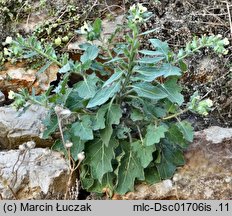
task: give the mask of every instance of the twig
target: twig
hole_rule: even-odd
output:
[[[229,6],[228,1],[225,2],[227,6],[227,8],[229,19],[230,29],[231,37],[232,39],[232,26],[231,15]]]

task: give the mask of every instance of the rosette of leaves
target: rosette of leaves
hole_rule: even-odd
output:
[[[124,194],[129,191],[133,190],[134,184],[138,181],[145,181],[149,183],[154,183],[164,179],[171,178],[177,167],[184,164],[183,151],[193,139],[193,129],[190,123],[180,119],[179,115],[188,110],[199,111],[197,107],[200,102],[193,98],[188,107],[183,109],[184,105],[184,100],[178,80],[186,66],[183,60],[187,56],[197,51],[203,47],[217,47],[217,52],[225,53],[224,45],[218,36],[195,40],[188,45],[186,49],[181,50],[177,55],[171,51],[167,43],[156,39],[149,40],[154,50],[141,50],[139,41],[142,36],[155,30],[140,33],[140,24],[148,19],[150,15],[143,6],[139,4],[131,8],[126,24],[120,28],[126,30],[122,42],[116,44],[113,50],[108,50],[109,57],[104,64],[97,61],[101,48],[91,42],[82,45],[83,53],[79,62],[74,62],[63,56],[56,56],[53,49],[48,50],[36,42],[36,49],[32,47],[32,54],[36,53],[41,56],[47,58],[48,62],[55,62],[61,67],[59,72],[64,74],[64,78],[55,90],[55,94],[50,95],[46,93],[42,98],[50,108],[50,113],[45,122],[44,138],[48,137],[58,129],[58,120],[52,108],[58,104],[70,110],[74,119],[72,122],[63,124],[64,139],[72,142],[71,153],[72,157],[76,162],[78,153],[85,151],[86,157],[80,167],[80,176],[82,187],[89,191],[100,192],[107,191],[108,195],[115,193]],[[73,86],[68,88],[67,84],[70,73],[77,73],[83,78]],[[88,27],[87,36],[97,29],[94,35],[99,35],[100,23],[99,19],[93,28]],[[105,72],[110,67],[109,78],[105,81],[101,80],[95,72]],[[61,141],[57,140],[52,148],[61,151],[65,151]],[[22,52],[28,43],[21,39],[20,43]],[[200,111],[208,110],[207,103],[202,105]],[[94,72],[91,75],[85,72],[90,69]],[[34,44],[30,42],[26,50]]]

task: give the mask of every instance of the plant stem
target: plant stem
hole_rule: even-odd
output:
[[[176,113],[172,115],[170,115],[166,117],[162,118],[162,120],[166,120],[170,119],[175,118],[180,115],[188,111],[190,109],[187,108],[183,110],[182,110],[178,113]]]

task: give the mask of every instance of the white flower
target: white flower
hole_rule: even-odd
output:
[[[84,22],[84,24],[81,28],[81,34],[86,34],[92,30],[91,26],[86,22]]]
[[[223,41],[224,45],[229,45],[230,42],[229,42],[228,38],[224,38]]]
[[[138,3],[137,6],[140,14],[142,14],[147,11],[147,8],[142,5],[143,4]]]
[[[142,22],[143,20],[143,18],[141,16],[137,15],[136,14],[132,20],[133,22],[138,23]]]
[[[11,44],[12,42],[12,37],[10,37],[8,36],[5,41],[5,44]]]
[[[10,99],[14,99],[15,97],[15,92],[11,90],[10,90],[8,94],[8,98]]]
[[[73,144],[72,142],[68,140],[69,141],[66,141],[65,146],[66,148],[70,148],[74,145]]]
[[[135,4],[133,4],[130,8],[130,10],[131,12],[135,12],[136,8]]]
[[[85,158],[85,154],[86,153],[82,152],[78,154],[77,157],[79,161],[80,162],[84,160]]]
[[[213,101],[210,99],[206,99],[205,101],[208,107],[212,107],[213,105]]]

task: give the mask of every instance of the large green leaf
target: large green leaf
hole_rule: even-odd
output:
[[[167,80],[164,84],[160,84],[158,85],[159,89],[163,91],[168,95],[167,97],[171,102],[176,103],[179,105],[180,105],[184,102],[184,98],[182,94],[180,93],[182,89],[177,83],[177,79],[176,78],[174,79],[175,78]]]
[[[107,108],[107,106],[102,106],[97,112],[95,116],[93,118],[93,130],[95,130],[104,129],[105,127],[105,115],[107,111],[108,106]]]
[[[102,139],[106,146],[108,146],[108,144],[111,138],[113,131],[112,125],[114,124],[118,125],[120,123],[120,119],[122,116],[122,111],[120,107],[120,105],[116,104],[112,104],[110,103],[104,106],[107,107],[106,118],[106,125],[105,129],[101,130],[100,135]]]
[[[135,77],[135,79],[141,80],[149,82],[151,82],[157,78],[157,77],[164,76],[165,78],[169,76],[179,76],[181,75],[181,71],[179,68],[172,65],[168,63],[164,64],[159,68],[155,67],[143,67],[141,66],[137,67],[136,66],[134,70],[140,74],[142,75]]]
[[[145,175],[145,179],[148,184],[154,184],[160,182],[161,180],[159,173],[156,166],[150,166],[152,167],[147,167],[144,171]]]
[[[132,149],[136,154],[139,159],[141,164],[144,167],[142,168],[146,168],[153,159],[152,155],[153,153],[156,149],[154,145],[152,146],[145,146],[145,145],[142,141],[138,140],[139,141],[136,141],[132,143],[131,142],[132,148]]]
[[[169,129],[167,135],[168,138],[170,142],[172,142],[176,144],[177,145],[182,146],[180,147],[185,148],[189,145],[188,144],[179,128],[180,127],[177,127],[174,123]]]
[[[151,58],[153,57],[144,57],[136,61],[137,62],[141,64],[155,64],[159,62],[165,58],[166,57],[158,56],[156,57]]]
[[[95,74],[85,76],[83,81],[79,81],[74,87],[77,91],[79,96],[84,99],[87,99],[91,98],[95,95],[97,91],[97,87],[96,85],[99,79],[97,78]]]
[[[163,42],[158,39],[151,39],[148,41],[150,41],[156,50],[162,52],[165,57],[166,55],[166,59],[168,59],[169,46],[168,46],[167,42]]]
[[[51,113],[49,113],[45,119],[44,118],[43,123],[46,128],[44,132],[43,133],[43,139],[48,139],[52,133],[54,133],[58,127],[58,120],[56,115],[51,115]]]
[[[82,55],[80,59],[82,63],[84,63],[90,60],[94,60],[98,55],[99,51],[98,47],[95,45],[90,45],[92,46],[88,46],[83,55]]]
[[[191,142],[193,141],[194,133],[193,128],[189,122],[187,121],[181,121],[183,122],[178,122],[177,125],[180,130],[182,133],[184,137],[187,141]]]
[[[71,130],[74,135],[80,137],[81,140],[92,140],[93,138],[92,123],[91,119],[89,115],[82,115],[79,120],[76,122],[72,124]]]
[[[156,165],[160,175],[162,179],[166,179],[172,177],[176,169],[176,167],[184,164],[184,158],[183,153],[178,147],[178,146],[172,144],[166,141],[164,141],[162,145],[161,162]]]
[[[138,95],[138,96],[147,98],[157,100],[165,98],[168,96],[162,89],[152,85],[152,84],[145,82],[140,82],[142,83],[137,83],[132,85],[133,89]]]
[[[168,131],[166,127],[162,125],[160,126],[156,126],[152,124],[148,125],[144,141],[146,146],[150,146],[160,142],[160,139],[165,137],[165,132],[167,132]]]
[[[86,143],[86,150],[85,148],[86,158],[85,162],[87,165],[88,163],[91,168],[91,173],[92,177],[96,179],[101,183],[103,175],[108,172],[112,172],[113,170],[112,163],[112,159],[116,158],[115,157],[114,150],[118,145],[118,144],[117,140],[113,139],[110,140],[108,146],[105,145],[102,139],[98,138],[96,138],[96,139],[90,142]]]
[[[117,80],[123,75],[123,71],[117,71],[107,80],[106,80],[103,86],[103,89],[106,85],[107,86],[111,84]]]
[[[120,89],[120,82],[116,82],[112,84],[113,85],[107,86],[105,87],[100,89],[96,94],[89,102],[87,106],[87,108],[90,108],[104,104],[107,100],[115,95]]]
[[[123,151],[121,155],[117,158],[118,160],[118,167],[115,172],[117,176],[117,185],[116,192],[120,194],[124,194],[129,191],[132,191],[134,186],[135,179],[144,180],[144,173],[143,168],[140,162],[135,153],[136,152],[133,152],[131,148],[131,144],[124,142],[125,143],[121,143],[122,151]]]
[[[84,150],[84,147],[85,141],[81,140],[80,137],[76,136],[71,134],[71,138],[70,136],[71,141],[73,144],[73,146],[71,148],[71,154],[72,158],[76,161],[78,160],[78,154]]]
[[[95,180],[93,185],[91,186],[90,191],[97,193],[105,193],[107,189],[107,195],[109,195],[111,197],[113,194],[114,184],[115,174],[111,172],[112,173],[108,173],[104,174],[103,178],[102,179],[101,183],[97,180]]]

